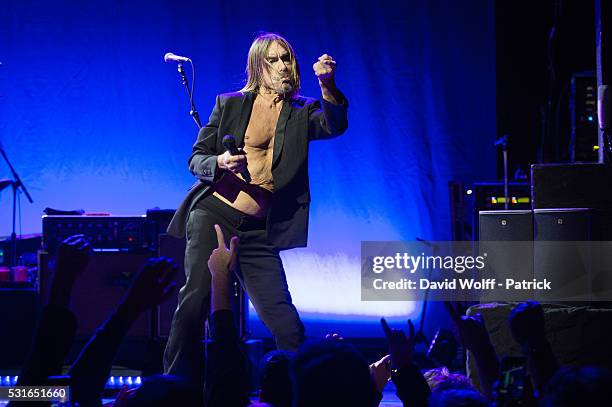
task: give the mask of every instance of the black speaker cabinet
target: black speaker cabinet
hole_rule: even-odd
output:
[[[487,256],[487,278],[494,277],[503,282],[507,277],[519,280],[531,279],[533,275],[533,219],[531,210],[501,210],[499,211],[480,211],[479,216],[479,224],[480,242],[479,247],[480,255]],[[482,292],[481,301],[511,301],[516,298],[511,291],[497,290],[489,292]]]
[[[590,299],[589,295],[594,292],[594,282],[599,274],[601,255],[599,241],[604,240],[607,234],[607,216],[604,212],[587,208],[563,208],[559,209],[534,209],[535,237],[534,268],[534,277],[538,279],[549,278],[555,285],[554,298],[547,298],[544,292],[542,300],[586,301]]]
[[[77,318],[78,323],[77,336],[89,336],[93,334],[101,323],[106,320],[123,298],[134,274],[137,273],[151,255],[151,252],[94,252],[87,268],[74,284],[71,299],[71,308]],[[53,264],[51,255],[44,251],[39,251],[38,255],[39,271],[39,290],[44,302],[48,297]],[[152,316],[150,312],[146,312],[135,321],[127,335],[135,337],[149,337],[153,334],[152,329]]]
[[[479,236],[481,241],[528,241],[533,240],[533,222],[531,210],[501,210],[497,211],[479,211]]]
[[[609,224],[607,213],[598,210],[587,208],[562,208],[558,209],[534,209],[535,237],[535,241],[596,241],[605,240],[610,237],[607,231]]]
[[[602,210],[612,210],[612,190],[609,186],[612,175],[612,170],[609,166],[602,164],[575,163],[573,164],[534,164],[531,168],[532,190],[532,203],[534,209],[575,208],[596,208]]]

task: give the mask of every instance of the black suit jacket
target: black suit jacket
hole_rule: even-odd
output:
[[[347,111],[348,103],[344,97],[340,106],[306,97],[298,97],[290,102],[284,102],[276,127],[273,154],[272,174],[274,181],[274,191],[267,219],[268,240],[280,250],[306,246],[307,240],[310,197],[308,173],[308,141],[331,138],[341,134],[348,128]],[[189,169],[198,180],[177,210],[168,228],[168,234],[180,238],[185,237],[185,228],[188,215],[198,201],[212,192],[215,183],[222,175],[223,171],[218,169],[216,157],[225,151],[221,141],[226,134],[234,135],[239,147],[244,146],[244,137],[251,113],[256,94],[251,92],[243,93],[238,92],[219,95],[207,125],[201,129],[189,160]]]

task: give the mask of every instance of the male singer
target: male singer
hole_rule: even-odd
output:
[[[226,239],[239,236],[238,258],[240,279],[260,318],[273,334],[279,349],[296,350],[304,340],[304,328],[291,299],[279,251],[306,246],[310,197],[308,175],[308,143],[312,140],[326,139],[342,134],[347,128],[347,100],[336,86],[334,78],[336,62],[325,53],[312,65],[321,89],[322,101],[300,96],[300,76],[298,64],[293,48],[284,38],[276,34],[266,33],[255,38],[249,50],[246,70],[247,84],[238,92],[219,95],[207,125],[201,129],[189,160],[189,169],[198,180],[178,209],[168,229],[170,235],[187,238],[185,262],[186,283],[179,292],[179,303],[174,315],[164,359],[165,373],[186,376],[200,384],[203,375],[201,338],[204,317],[208,315],[211,281],[207,261],[217,242],[214,225],[219,224]],[[223,147],[223,137],[233,135],[240,150],[238,155],[232,155]],[[252,181],[244,182],[249,175]]]

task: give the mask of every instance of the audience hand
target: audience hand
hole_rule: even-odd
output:
[[[461,315],[455,306],[450,302],[446,301],[444,304],[457,331],[461,344],[467,349],[473,352],[490,345],[490,339],[485,326],[484,320],[481,314],[477,314],[473,316],[469,316]]]
[[[159,258],[150,258],[132,283],[124,300],[121,305],[123,310],[130,311],[132,317],[137,317],[141,312],[160,304],[170,297],[176,285],[175,278],[177,267],[173,260],[169,258],[161,257]]]
[[[499,363],[496,352],[491,341],[486,328],[484,320],[481,314],[470,316],[463,315],[459,310],[459,304],[455,305],[450,302],[443,303],[449,314],[457,332],[460,341],[463,346],[472,353],[475,359],[482,391],[487,397],[491,397],[493,385],[499,376]]]
[[[55,279],[67,283],[73,283],[80,274],[84,271],[88,264],[91,253],[91,245],[83,234],[71,236],[64,240],[60,245],[58,249],[55,267]]]
[[[75,235],[67,238],[59,246],[56,258],[55,267],[55,271],[51,283],[49,295],[49,303],[62,307],[68,307],[70,299],[71,290],[74,283],[87,267],[91,253],[91,246],[84,235]]]
[[[409,336],[407,337],[401,329],[391,329],[384,318],[381,318],[381,324],[387,338],[389,350],[391,358],[391,367],[394,369],[399,369],[412,363],[413,348],[415,341],[415,331],[411,320],[408,320]]]
[[[232,237],[230,241],[230,246],[229,251],[226,246],[223,233],[219,225],[214,225],[218,241],[218,247],[212,251],[211,255],[208,261],[208,266],[213,279],[218,278],[227,278],[229,274],[229,271],[235,268],[237,260],[237,246],[239,242],[239,238],[236,236]]]
[[[386,385],[390,379],[392,370],[390,365],[391,361],[391,355],[387,355],[379,360],[369,365],[370,373],[372,377],[379,392],[382,392]]]

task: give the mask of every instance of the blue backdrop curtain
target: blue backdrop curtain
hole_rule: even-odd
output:
[[[241,88],[247,50],[257,30],[275,31],[287,37],[297,52],[302,69],[303,95],[320,96],[311,65],[321,54],[328,53],[338,61],[337,82],[350,101],[349,129],[341,138],[311,144],[310,170],[313,199],[309,248],[283,253],[285,264],[296,304],[307,318],[376,320],[378,315],[407,316],[416,309],[412,303],[363,303],[359,301],[359,249],[361,240],[449,239],[450,231],[447,181],[491,180],[494,172],[495,96],[493,4],[490,0],[374,1],[314,0],[305,2],[236,0],[230,1],[84,1],[4,0],[0,11],[0,137],[5,148],[36,202],[32,205],[21,199],[21,233],[40,233],[40,214],[45,207],[141,215],[150,207],[176,208],[193,180],[185,164],[197,131],[188,114],[188,103],[174,66],[161,61],[167,51],[192,57],[196,68],[195,96],[202,118],[206,121],[216,94]],[[0,194],[0,235],[10,234],[11,195],[7,189]],[[0,177],[10,177],[7,166],[0,163]]]

